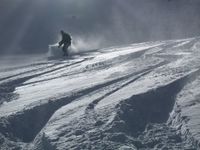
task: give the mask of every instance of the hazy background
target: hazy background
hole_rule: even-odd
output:
[[[196,36],[200,36],[200,0],[0,0],[0,53],[43,53],[47,51],[49,44],[53,44],[59,40],[59,31],[63,29],[71,34],[75,42],[83,45],[85,44],[89,47],[94,48],[138,42],[153,40],[159,40],[181,38]]]

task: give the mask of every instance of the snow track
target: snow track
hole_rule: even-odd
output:
[[[0,86],[0,149],[8,149],[53,150],[83,149],[87,150],[106,149],[122,149],[120,150],[130,149],[199,149],[200,135],[198,131],[200,122],[199,115],[199,91],[200,57],[199,51],[200,47],[198,38],[192,38],[190,39],[143,43],[105,49],[97,50],[98,53],[94,53],[81,54],[78,58],[69,60],[57,61],[48,61],[36,64],[14,68],[5,71],[1,71]]]

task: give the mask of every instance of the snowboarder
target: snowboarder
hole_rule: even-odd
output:
[[[64,54],[62,55],[64,56],[68,56],[68,48],[71,44],[71,36],[67,33],[66,33],[62,30],[60,31],[62,38],[62,39],[59,43],[58,49],[59,48],[62,46],[62,50]]]

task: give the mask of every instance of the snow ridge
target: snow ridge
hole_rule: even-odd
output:
[[[199,94],[200,56],[199,52],[200,46],[200,38],[189,38],[191,39],[163,41],[134,44],[125,46],[108,48],[80,54],[69,59],[51,60],[36,64],[8,69],[5,71],[0,71],[1,76],[0,83],[0,149],[60,150],[77,149],[89,150],[104,149],[109,150],[142,149],[186,149],[200,149],[200,135],[198,130],[200,129],[199,108]]]

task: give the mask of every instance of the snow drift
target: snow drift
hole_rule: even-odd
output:
[[[191,149],[200,149],[200,120],[199,116],[200,112],[199,94],[200,72],[200,38],[190,38],[190,39],[163,41],[141,43],[118,47],[114,47],[88,52],[81,53],[73,59],[52,60],[7,70],[1,72],[0,85],[0,149],[49,150],[58,150],[78,149],[93,150],[100,149],[105,150],[157,149]],[[52,45],[49,51],[52,56],[57,56],[57,45]]]

